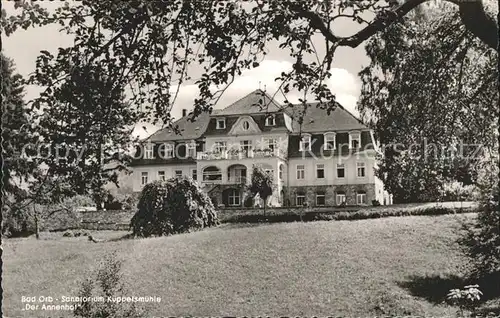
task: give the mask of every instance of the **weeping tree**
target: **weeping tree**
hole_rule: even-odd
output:
[[[378,139],[385,148],[377,173],[393,196],[396,202],[435,201],[446,182],[455,180],[467,184],[476,184],[479,161],[486,151],[495,148],[498,112],[496,105],[498,98],[498,84],[497,53],[466,29],[458,12],[453,12],[453,7],[442,3],[438,12],[423,8],[408,15],[399,23],[394,24],[367,41],[366,51],[372,62],[360,72],[362,91],[358,106],[360,112],[373,129]]]

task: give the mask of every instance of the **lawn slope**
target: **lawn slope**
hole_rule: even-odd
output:
[[[115,241],[102,243],[92,243],[83,238],[50,238],[38,241],[31,238],[4,241],[3,269],[4,313],[7,317],[35,317],[54,316],[53,312],[27,312],[22,310],[21,296],[76,296],[80,282],[102,256],[115,250],[124,261],[124,278],[134,296],[160,296],[162,303],[146,306],[149,315],[188,316],[211,316],[234,315],[238,316],[277,315],[319,316],[414,315],[450,316],[455,314],[456,308],[441,304],[441,295],[425,296],[426,290],[443,282],[448,289],[453,277],[460,275],[459,267],[466,263],[455,242],[462,220],[471,218],[471,214],[430,217],[403,217],[356,221],[267,224],[251,226],[227,225],[199,232],[160,238]],[[69,312],[57,312],[57,316],[69,316]],[[104,238],[107,234],[102,232],[95,235]]]

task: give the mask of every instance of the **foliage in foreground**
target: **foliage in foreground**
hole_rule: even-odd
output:
[[[476,222],[471,226],[466,227],[466,235],[459,241],[465,249],[466,254],[470,257],[472,266],[471,273],[474,277],[479,278],[492,275],[500,280],[500,221],[499,198],[499,177],[498,158],[484,163],[484,166],[479,175],[479,185],[481,192],[481,201],[482,211],[478,214]]]
[[[252,170],[251,183],[248,188],[248,192],[249,191],[252,198],[258,195],[263,200],[264,210],[264,214],[265,212],[268,198],[272,195],[273,191],[273,177],[271,173],[267,173],[261,166],[254,165]]]
[[[101,261],[99,267],[94,274],[82,283],[78,296],[83,298],[104,297],[105,301],[83,301],[75,308],[74,313],[76,317],[92,318],[111,317],[138,318],[143,316],[133,303],[107,301],[107,297],[120,297],[126,295],[124,286],[122,282],[122,276],[121,271],[122,265],[122,261],[117,259],[114,252]]]
[[[210,199],[192,179],[187,178],[183,179],[175,178],[165,181],[156,181],[145,186],[141,193],[136,213],[133,217],[130,224],[133,231],[134,236],[147,237],[154,235],[166,235],[187,232],[194,230],[217,225],[218,221],[215,209]]]

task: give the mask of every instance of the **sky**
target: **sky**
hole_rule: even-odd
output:
[[[40,28],[33,28],[26,30],[19,30],[9,37],[3,37],[3,53],[13,59],[18,73],[26,77],[35,70],[35,61],[41,50],[46,50],[52,53],[57,53],[57,48],[72,46],[73,38],[59,31],[59,25],[50,25]],[[269,47],[266,59],[262,61],[259,67],[245,71],[242,75],[235,79],[232,85],[227,89],[216,108],[223,108],[247,94],[259,88],[265,89],[272,96],[280,84],[274,80],[281,72],[289,70],[292,66],[293,61],[287,53],[275,47]],[[338,102],[357,116],[356,103],[360,95],[361,83],[358,74],[364,66],[369,65],[369,58],[365,55],[364,45],[354,48],[340,47],[335,54],[331,70],[332,76],[328,82],[329,87],[336,96]],[[195,85],[186,84],[181,86],[178,97],[172,111],[173,118],[180,118],[183,109],[192,110],[194,99],[198,93]],[[355,33],[362,27],[350,21],[340,19],[332,28],[335,34],[339,36],[347,36]],[[149,124],[140,124],[134,132],[140,138],[147,137],[159,128]],[[36,97],[41,89],[36,87],[27,87],[26,101]],[[8,15],[15,14],[12,2],[1,2]],[[50,9],[54,9],[62,3],[60,1],[50,2],[42,2],[44,6]],[[312,42],[323,43],[322,37],[318,35]],[[144,125],[147,130],[142,130]]]

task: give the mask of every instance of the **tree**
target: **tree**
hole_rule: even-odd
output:
[[[80,195],[91,195],[98,210],[102,209],[107,193],[104,186],[108,183],[113,183],[119,188],[118,179],[119,173],[127,170],[128,158],[124,152],[133,140],[131,132],[136,121],[138,111],[125,103],[123,88],[114,81],[123,71],[107,65],[102,61],[95,61],[91,64],[83,64],[75,57],[68,65],[72,68],[70,79],[60,85],[50,85],[50,94],[42,94],[34,103],[43,110],[37,118],[39,123],[36,129],[39,133],[47,154],[40,159],[39,163],[48,166],[47,173],[50,177],[57,176],[72,185],[75,192]],[[56,75],[50,62],[53,56],[45,50],[37,60],[38,72],[31,79],[31,83],[41,85],[47,84],[45,80],[55,81]],[[42,181],[47,176],[41,175]]]
[[[2,96],[2,132],[1,136],[2,150],[2,195],[8,206],[13,198],[23,197],[24,193],[20,183],[28,182],[33,166],[33,162],[27,160],[27,158],[22,156],[22,151],[24,146],[32,141],[30,134],[30,125],[28,113],[24,100],[24,88],[22,76],[15,73],[13,62],[2,53],[0,59],[2,76],[1,80],[2,84],[1,90]]]
[[[157,181],[145,185],[141,193],[137,207],[137,212],[133,217],[130,225],[135,236],[146,237],[155,235],[160,236],[187,232],[217,225],[218,221],[215,209],[209,197],[199,186],[196,182],[189,178],[182,179],[178,178],[173,178],[166,181]]]
[[[495,66],[497,54],[468,32],[461,23],[459,16],[443,5],[441,14],[422,9],[406,17],[403,22],[394,24],[367,42],[366,51],[372,62],[359,73],[363,82],[361,98],[358,104],[361,113],[373,128],[378,139],[385,147],[378,173],[397,202],[432,201],[437,199],[445,183],[453,179],[470,185],[475,182],[478,161],[485,149],[492,149],[495,144],[495,130],[498,129],[495,102],[498,98],[497,82],[498,72]],[[484,149],[478,149],[480,144]]]
[[[272,174],[266,171],[260,166],[254,165],[252,170],[251,183],[248,188],[248,189],[251,194],[253,198],[258,194],[260,198],[262,198],[264,205],[264,216],[266,212],[267,200],[272,194],[273,192],[274,183]]]
[[[191,79],[188,71],[192,65],[198,64],[205,68],[201,78],[195,81],[200,91],[192,115],[193,121],[201,112],[210,111],[233,79],[245,69],[256,67],[266,54],[266,46],[279,42],[278,47],[289,54],[295,61],[292,71],[283,73],[278,79],[285,95],[292,90],[303,92],[305,97],[300,100],[305,104],[306,94],[311,93],[329,111],[335,107],[334,96],[325,84],[325,80],[331,76],[330,71],[336,49],[343,46],[356,47],[374,35],[396,22],[423,3],[431,0],[390,0],[384,3],[376,0],[362,1],[285,1],[279,0],[243,2],[239,0],[227,1],[170,1],[166,2],[134,1],[121,2],[107,0],[103,1],[83,1],[77,4],[60,6],[55,13],[50,14],[37,3],[25,1],[15,4],[23,10],[19,15],[7,17],[4,11],[2,25],[8,36],[20,28],[59,23],[67,33],[75,35],[74,47],[60,49],[56,57],[46,57],[52,64],[48,73],[39,64],[35,75],[40,85],[47,86],[46,95],[53,96],[52,86],[71,79],[71,62],[76,58],[84,59],[86,65],[91,65],[97,60],[103,60],[112,67],[124,71],[116,81],[117,85],[128,86],[133,93],[129,100],[135,107],[145,106],[144,119],[152,115],[155,121],[175,129],[170,113],[180,86]],[[446,0],[458,9],[461,24],[472,34],[495,52],[498,45],[498,28],[495,18],[495,2],[491,0]],[[346,18],[351,19],[361,25],[362,29],[349,37],[339,37],[334,32],[336,21]],[[322,48],[317,50],[312,40],[319,35],[324,41]],[[376,17],[370,19],[373,11]]]

